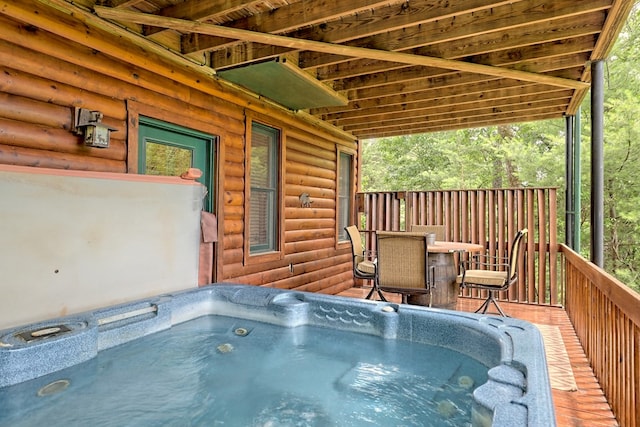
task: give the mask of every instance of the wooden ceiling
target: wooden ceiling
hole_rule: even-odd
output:
[[[308,113],[361,139],[448,130],[562,117],[576,112],[590,85],[590,62],[606,57],[632,7],[633,0],[402,0],[105,0],[98,5],[92,0],[81,0],[73,2],[92,10],[101,18],[115,22],[191,60],[219,71],[275,58],[285,59],[348,99],[348,105],[310,109]]]

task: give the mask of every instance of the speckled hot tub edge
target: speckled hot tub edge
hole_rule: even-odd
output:
[[[538,329],[530,323],[514,319],[419,307],[254,286],[230,284],[215,284],[207,287],[184,291],[6,330],[0,331],[0,388],[40,377],[91,359],[100,351],[157,332],[198,317],[211,314],[237,317],[290,327],[312,325],[375,335],[390,339],[410,340],[443,346],[473,357],[491,368],[488,382],[474,390],[473,425],[478,426],[555,426],[555,418],[542,339]],[[33,332],[37,336],[25,341]]]

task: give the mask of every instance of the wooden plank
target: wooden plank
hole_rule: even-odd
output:
[[[528,300],[530,303],[538,301],[537,296],[537,292],[535,276],[535,245],[534,230],[536,229],[535,220],[535,213],[534,208],[535,204],[534,193],[534,189],[527,189],[527,229],[530,230],[527,239],[527,268]]]
[[[439,19],[446,21],[460,14],[469,13],[469,14],[508,3],[502,0],[471,0],[459,3],[447,4],[446,11],[439,7],[435,7],[426,0],[414,0],[409,8],[396,2],[387,2],[388,6],[376,9],[362,10],[357,13],[353,13],[332,22],[326,21],[320,23],[323,25],[311,25],[289,33],[290,37],[312,40],[322,40],[333,43],[338,43],[401,29],[407,26],[419,26]],[[212,47],[213,42],[206,37],[198,37],[198,43],[206,48]],[[252,51],[250,55],[256,58],[263,58],[264,53]],[[225,62],[225,66],[235,65],[230,62]],[[259,30],[263,32],[269,32],[264,29]],[[332,7],[330,4],[322,7]],[[221,60],[224,62],[224,58],[217,57]],[[242,25],[246,28],[252,27]]]
[[[372,0],[352,0],[348,2],[337,0],[301,0],[278,8],[238,19],[230,23],[231,27],[241,29],[257,31],[264,33],[280,34],[301,28],[325,23],[343,18],[350,19],[354,15],[380,8],[389,5],[390,1]],[[184,45],[183,53],[192,53],[224,48],[233,45],[234,41],[225,40],[225,38],[195,36]],[[187,13],[178,4],[171,8],[176,10],[164,9],[160,15],[197,21],[205,19],[211,20],[206,11],[198,14]],[[227,10],[225,16],[234,11]]]
[[[538,302],[542,304],[546,303],[547,296],[546,279],[546,255],[547,251],[546,244],[546,228],[547,224],[543,221],[540,221],[537,228],[538,240],[537,248],[538,266]],[[546,218],[546,207],[545,192],[538,190],[536,193],[537,198],[538,218]],[[534,239],[534,234],[531,230],[531,238]]]
[[[549,217],[548,221],[549,233],[548,243],[549,259],[549,277],[550,299],[550,305],[563,305],[563,301],[560,299],[557,281],[557,249],[558,245],[557,236],[557,226],[558,222],[557,213],[557,190],[553,188],[549,190]]]
[[[543,99],[533,100],[529,102],[520,104],[513,104],[508,101],[484,102],[472,103],[461,108],[459,106],[454,113],[450,108],[440,110],[431,107],[423,110],[413,110],[397,112],[385,114],[373,114],[369,117],[344,119],[334,121],[335,124],[341,126],[345,129],[354,130],[361,130],[374,129],[371,125],[371,119],[379,120],[383,123],[375,128],[383,129],[386,127],[409,124],[415,124],[418,119],[419,123],[440,120],[449,120],[454,119],[456,114],[467,111],[468,117],[485,117],[493,113],[501,111],[503,106],[513,111],[521,111],[525,112],[528,108],[551,108],[560,107],[564,108],[570,100],[568,97],[547,99]]]
[[[416,30],[407,34],[407,29],[354,40],[344,43],[350,46],[393,46],[393,51],[452,59],[466,58],[534,43],[539,43],[599,33],[605,18],[605,12],[610,6],[609,0],[596,0],[580,2],[585,8],[577,8],[575,3],[565,2],[555,2],[561,6],[556,10],[551,9],[540,14],[532,13],[529,2],[523,2],[467,15],[458,15],[453,22],[445,19],[411,28]],[[314,52],[305,52],[300,55],[300,65],[304,68],[314,68],[348,60],[348,58]],[[550,20],[557,24],[553,31],[541,33],[540,26],[545,27]],[[509,31],[515,37],[504,37],[503,31]],[[294,37],[315,39],[302,34]],[[515,12],[526,8],[528,12]],[[337,42],[326,38],[321,40]],[[525,43],[519,42],[526,39]]]

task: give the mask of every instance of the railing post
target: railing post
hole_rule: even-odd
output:
[[[600,60],[591,63],[592,88],[591,89],[591,112],[592,116],[591,131],[592,135],[591,140],[591,227],[590,233],[591,241],[591,261],[602,269],[604,260],[604,159],[603,140],[604,118],[604,77],[603,68],[604,62]]]

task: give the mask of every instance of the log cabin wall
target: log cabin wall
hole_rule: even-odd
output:
[[[173,68],[167,59],[134,46],[132,56],[119,56],[119,38],[73,22],[68,16],[40,4],[33,4],[39,10],[32,18],[20,19],[0,12],[0,163],[26,166],[126,173],[137,173],[138,117],[146,116],[210,134],[217,138],[214,186],[215,193],[214,210],[218,217],[218,242],[216,246],[215,280],[330,293],[336,293],[352,286],[350,248],[347,243],[337,241],[336,213],[337,163],[338,149],[357,153],[357,141],[348,135],[317,122],[306,115],[291,112],[221,83],[213,78],[204,82],[202,73]],[[278,256],[263,260],[248,255],[246,215],[247,207],[246,130],[252,119],[280,129],[284,149],[282,185],[281,251]],[[106,149],[84,147],[80,137],[71,132],[74,106],[101,111],[104,115],[103,123],[113,128],[110,147]],[[312,202],[309,207],[302,207],[299,198],[302,193],[308,193]],[[95,39],[104,49],[98,50],[90,41]]]

